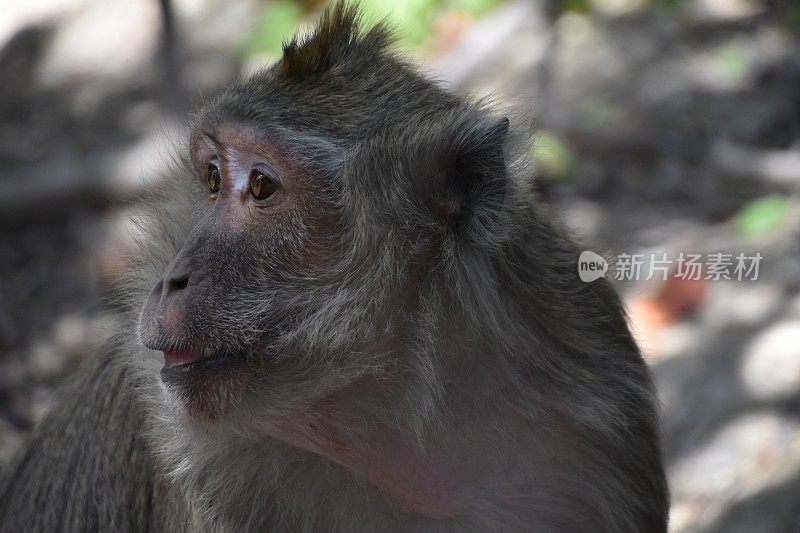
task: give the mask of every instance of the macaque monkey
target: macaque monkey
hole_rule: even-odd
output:
[[[614,290],[604,279],[582,284],[577,273],[578,249],[535,197],[524,132],[492,107],[448,92],[392,53],[387,27],[360,28],[357,8],[340,2],[326,11],[314,32],[286,44],[282,58],[271,67],[225,90],[195,116],[183,150],[184,167],[152,194],[140,221],[146,232],[127,287],[128,324],[102,353],[92,357],[0,479],[0,528],[3,532],[106,531],[402,531],[665,532],[668,502],[652,383]]]

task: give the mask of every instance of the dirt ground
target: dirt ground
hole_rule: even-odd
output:
[[[663,408],[665,451],[673,497],[672,532],[800,532],[800,106],[800,13],[790,2],[701,0],[667,2],[592,0],[584,10],[565,10],[560,2],[509,1],[476,20],[436,26],[447,35],[418,58],[427,70],[457,90],[485,96],[521,110],[535,122],[533,153],[538,166],[540,195],[587,246],[611,259],[623,253],[675,257],[682,253],[762,255],[757,280],[620,280],[618,284],[656,379]],[[250,28],[257,2],[175,1],[178,47],[164,49],[157,1],[37,0],[10,9],[0,32],[0,202],[0,463],[5,462],[52,403],[55,389],[119,324],[110,297],[132,245],[128,220],[139,193],[161,177],[160,169],[173,150],[193,105],[264,60],[236,54],[236,36]],[[171,71],[171,56],[181,68]]]

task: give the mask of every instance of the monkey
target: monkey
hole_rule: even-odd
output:
[[[533,168],[524,153],[529,129],[494,104],[449,92],[397,53],[386,24],[364,27],[358,6],[340,1],[325,10],[314,30],[288,41],[278,62],[224,90],[193,117],[176,171],[150,192],[140,217],[139,251],[129,270],[122,301],[126,324],[64,389],[59,401],[4,472],[0,486],[0,531],[424,531],[666,532],[669,500],[660,450],[658,411],[652,380],[628,325],[620,297],[604,278],[583,284],[577,273],[578,245],[536,196]]]

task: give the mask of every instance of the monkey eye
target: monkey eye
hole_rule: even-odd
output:
[[[260,170],[255,170],[250,174],[249,183],[249,192],[256,200],[265,200],[273,196],[280,188],[280,182],[277,178]]]
[[[207,179],[208,189],[210,194],[216,194],[220,191],[221,181],[221,176],[219,168],[213,164],[209,164],[207,167]]]

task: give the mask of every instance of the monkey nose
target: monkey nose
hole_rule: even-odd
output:
[[[188,283],[179,279],[175,281],[168,279],[155,284],[146,302],[142,313],[140,326],[144,336],[161,335],[178,336],[185,332],[187,320],[187,291],[184,290]]]
[[[160,307],[163,283],[159,282],[154,286],[149,295],[142,310],[140,318],[140,332],[143,338],[153,337],[159,329],[159,321]]]
[[[156,315],[162,299],[163,286],[163,282],[159,281],[151,291],[143,309],[144,316],[155,317]]]

